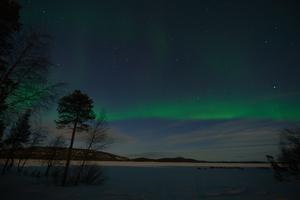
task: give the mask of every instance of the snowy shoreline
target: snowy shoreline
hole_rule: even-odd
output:
[[[210,168],[263,168],[270,168],[270,164],[268,163],[217,163],[215,162],[211,163],[207,162],[205,163],[173,162],[153,162],[149,161],[145,162],[129,161],[88,161],[88,164],[93,165],[117,167],[196,167],[201,169]],[[44,161],[42,160],[32,160],[28,161],[27,166],[39,166],[43,165]],[[72,161],[73,166],[82,163],[79,161]],[[62,166],[64,163],[64,161],[61,161]]]

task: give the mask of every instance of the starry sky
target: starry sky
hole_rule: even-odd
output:
[[[88,94],[94,99],[96,111],[106,110],[110,125],[110,131],[115,141],[107,150],[111,152],[132,157],[144,156],[149,157],[182,156],[205,160],[264,160],[264,154],[276,154],[278,147],[278,134],[280,129],[297,125],[300,119],[300,65],[300,20],[300,3],[295,0],[223,0],[184,1],[176,0],[148,0],[142,1],[118,0],[100,1],[96,0],[76,1],[60,0],[22,0],[21,20],[25,27],[37,27],[51,35],[53,39],[49,52],[51,60],[55,65],[51,79],[68,83],[68,91],[79,89]],[[53,121],[56,117],[55,108],[46,114],[45,123],[55,131]]]

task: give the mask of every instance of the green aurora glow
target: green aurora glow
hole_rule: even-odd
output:
[[[93,1],[89,4],[73,2],[71,8],[68,1],[61,1],[59,8],[51,1],[35,1],[34,4],[25,2],[21,17],[25,24],[44,24],[51,34],[56,38],[53,53],[53,60],[62,66],[58,73],[58,79],[71,83],[72,88],[80,89],[93,96],[97,112],[102,106],[106,111],[110,121],[143,118],[156,118],[186,120],[266,119],[295,121],[300,120],[300,109],[298,89],[299,83],[298,41],[299,25],[290,17],[299,14],[291,12],[294,8],[287,5],[272,5],[267,2],[260,1],[244,10],[245,2],[237,2],[229,7],[225,1],[217,4],[199,1],[187,4],[181,1],[169,3],[166,7],[161,1],[154,3],[150,1],[129,3],[121,1],[116,4],[112,2]],[[273,90],[273,85],[279,88]]]
[[[258,102],[244,101],[237,101],[199,100],[200,101],[178,102],[171,102],[151,103],[129,107],[120,111],[113,111],[108,113],[108,117],[110,121],[143,118],[159,118],[164,119],[187,120],[217,120],[240,119],[264,119],[281,120],[296,121],[300,120],[300,109],[299,104],[295,101],[273,101],[267,100]]]

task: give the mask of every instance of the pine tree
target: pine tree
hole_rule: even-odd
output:
[[[5,163],[3,167],[2,173],[4,174],[8,166],[9,162],[10,159],[11,161],[11,166],[13,165],[14,161],[14,152],[19,148],[25,147],[25,146],[30,140],[31,133],[30,118],[31,114],[31,110],[27,110],[18,120],[16,123],[11,129],[10,133],[4,142],[5,146],[9,149],[9,152]]]
[[[58,128],[72,128],[72,135],[67,157],[63,178],[62,185],[66,184],[71,157],[74,140],[76,131],[80,131],[87,130],[89,126],[88,126],[87,122],[95,118],[95,115],[93,111],[93,101],[88,95],[84,94],[79,90],[75,90],[72,94],[65,96],[60,99],[59,104],[57,109],[58,113],[58,119],[56,122]]]
[[[12,127],[11,132],[6,141],[7,144],[11,146],[11,148],[18,148],[23,147],[29,142],[31,133],[31,127],[29,122],[31,114],[31,110],[27,110],[24,115],[22,115],[14,126]]]

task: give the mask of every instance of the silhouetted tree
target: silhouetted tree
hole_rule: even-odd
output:
[[[281,175],[287,171],[285,167],[283,167],[275,160],[273,156],[269,155],[266,155],[266,157],[269,162],[270,163],[273,170],[275,179],[277,179],[279,181],[283,181],[283,175]]]
[[[61,149],[61,148],[66,146],[66,144],[65,140],[62,135],[58,135],[60,136],[56,136],[52,141],[51,140],[48,146],[50,149],[50,151],[47,157],[46,165],[47,165],[45,173],[45,177],[46,175],[48,178],[51,168],[54,167],[56,164],[58,159],[58,155]]]
[[[39,145],[43,142],[46,137],[47,134],[44,129],[38,128],[34,130],[33,130],[30,136],[30,139],[27,145],[26,153],[23,159],[19,157],[18,170],[20,173],[24,168],[27,162],[31,157],[33,153],[35,147]]]
[[[3,167],[2,173],[4,174],[8,166],[9,162],[9,160],[11,160],[11,164],[10,165],[12,166],[14,162],[14,151],[18,149],[24,147],[24,145],[28,143],[30,139],[31,131],[31,127],[29,122],[31,114],[31,110],[27,110],[19,119],[16,123],[12,128],[9,135],[8,136],[4,142],[6,146],[9,150],[9,154]]]
[[[8,64],[7,57],[12,49],[12,44],[11,39],[14,33],[20,31],[19,14],[20,6],[17,2],[9,0],[1,0],[0,3],[0,76],[4,73],[6,69],[6,65]],[[2,145],[1,140],[5,129],[5,125],[3,117],[3,112],[6,108],[4,101],[0,101],[0,148]],[[7,83],[3,84],[0,84],[0,99],[6,94],[8,89],[7,86],[11,80],[7,80]]]
[[[103,111],[98,115],[97,119],[91,121],[90,123],[90,127],[87,132],[87,135],[85,136],[86,150],[87,151],[84,151],[83,159],[80,166],[79,167],[77,175],[75,182],[75,184],[78,184],[80,180],[82,172],[86,166],[86,162],[89,157],[93,157],[94,154],[97,150],[105,148],[111,141],[108,140],[107,129],[108,131],[108,126],[106,118],[106,115],[104,111]]]
[[[76,131],[86,131],[89,126],[87,122],[95,118],[93,110],[93,101],[88,95],[84,94],[79,90],[75,90],[72,94],[62,97],[59,101],[59,104],[57,109],[58,113],[58,119],[56,122],[58,128],[72,128],[72,134],[69,148],[62,182],[62,185],[65,185],[67,179],[69,166],[71,158],[72,150]]]
[[[2,142],[5,129],[4,123],[3,120],[2,121],[0,116],[0,151],[2,148],[3,143]]]
[[[4,115],[5,113],[9,114],[18,113],[23,110],[36,107],[44,107],[54,100],[57,95],[57,89],[62,85],[61,83],[55,84],[48,83],[48,74],[51,64],[48,60],[45,49],[48,43],[48,37],[33,31],[32,33],[19,36],[16,37],[14,43],[15,44],[14,48],[9,56],[8,61],[0,75],[0,104],[3,105],[1,111]]]
[[[285,129],[281,131],[280,138],[280,153],[278,157],[278,161],[276,162],[274,158],[271,156],[267,156],[268,160],[272,163],[272,167],[275,173],[275,177],[280,181],[285,180],[300,179],[300,128],[296,128],[292,129],[291,128],[289,129]]]
[[[2,134],[4,130],[11,122],[16,120],[11,118],[28,109],[32,109],[43,108],[53,101],[57,95],[57,90],[63,84],[53,84],[48,82],[48,73],[51,66],[52,66],[48,59],[46,48],[49,42],[49,37],[40,33],[34,31],[28,32],[21,30],[19,20],[19,13],[20,7],[17,1],[7,0],[1,0],[0,3],[0,121],[4,128],[0,134]]]
[[[295,178],[299,178],[300,172],[300,128],[297,128],[293,129],[286,129],[282,131],[280,139],[280,143],[281,153],[279,157],[279,161],[282,162],[285,167],[287,167],[289,174]]]
[[[1,0],[0,3],[0,148],[9,147],[11,153],[17,144],[19,144],[19,138],[15,136],[12,132],[17,131],[16,125],[11,127],[14,122],[18,120],[19,114],[24,112],[29,109],[31,110],[35,110],[47,107],[51,103],[53,103],[58,95],[58,90],[64,84],[60,83],[55,84],[48,82],[49,72],[52,65],[48,60],[47,49],[50,39],[47,35],[42,34],[36,31],[29,31],[22,28],[19,19],[20,5],[14,0]],[[3,135],[8,132],[9,128],[11,129],[10,133],[5,142],[1,141]],[[8,157],[13,154],[12,152]]]
[[[11,48],[10,39],[14,33],[20,30],[21,25],[19,21],[19,16],[20,6],[16,1],[8,0],[1,0],[0,3],[0,73],[3,68],[6,62],[5,57],[9,52]]]

